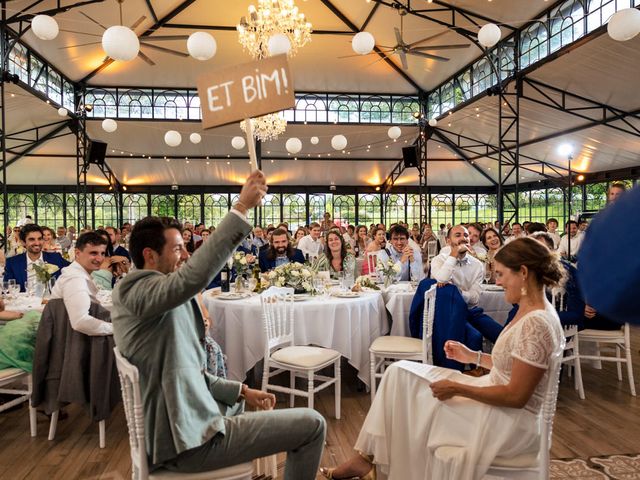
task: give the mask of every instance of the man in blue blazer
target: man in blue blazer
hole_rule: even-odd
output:
[[[259,254],[259,265],[262,273],[273,269],[276,267],[292,262],[304,263],[305,259],[302,251],[292,246],[288,232],[284,228],[279,228],[273,231],[270,241],[269,248],[262,249]]]
[[[41,227],[35,224],[27,224],[20,230],[20,239],[25,246],[27,252],[8,258],[6,262],[4,276],[4,282],[13,279],[20,285],[20,291],[25,292],[29,277],[35,277],[35,273],[31,267],[32,263],[46,263],[58,266],[59,270],[53,274],[54,279],[59,277],[61,269],[69,265],[69,262],[63,259],[59,253],[43,252],[43,233]]]

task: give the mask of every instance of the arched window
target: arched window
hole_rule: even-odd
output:
[[[560,229],[562,230],[565,220],[565,198],[563,188],[555,187],[557,188],[551,188],[547,190],[547,218],[556,218],[559,222]]]
[[[123,216],[122,223],[129,223],[133,224],[139,220],[147,216],[147,194],[123,194]]]
[[[336,224],[344,226],[347,224],[355,224],[355,199],[354,195],[334,195],[333,200],[333,219]]]
[[[358,201],[358,223],[364,225],[368,228],[371,223],[376,224],[381,222],[381,197],[377,194],[360,194]]]
[[[525,68],[548,55],[548,30],[546,24],[540,21],[536,21],[522,31],[520,38],[520,69]]]
[[[46,193],[40,193],[37,198],[37,223],[42,226],[47,226],[55,230],[59,226],[64,226],[64,209],[62,194]]]
[[[34,200],[32,194],[8,194],[8,213],[9,225],[15,226],[17,222],[23,219],[28,215],[34,218]]]
[[[204,199],[204,222],[207,227],[213,226],[217,226],[230,209],[228,201],[228,196],[225,194],[205,194]]]
[[[497,196],[493,194],[479,194],[477,204],[476,206],[478,221],[483,223],[494,222],[498,219],[497,208]]]
[[[300,226],[304,226],[306,223],[306,199],[304,194],[283,194],[283,221],[287,222],[291,231],[295,231]]]
[[[535,190],[531,191],[531,212],[530,221],[535,222],[546,223],[547,218],[546,207],[545,189],[540,190]]]
[[[118,222],[117,215],[117,208],[116,199],[114,194],[95,194],[94,223],[95,227],[104,226],[117,226]]]
[[[178,195],[178,220],[182,223],[189,222],[195,225],[201,222],[200,199],[200,195]]]
[[[262,219],[264,226],[271,224],[273,224],[275,228],[281,222],[280,207],[280,194],[267,194],[263,199],[262,215]]]
[[[245,213],[248,221],[251,225],[255,225],[255,209],[251,209]],[[239,198],[239,194],[231,194],[230,197],[230,205],[232,206],[237,202]]]
[[[175,206],[174,201],[174,195],[151,195],[151,214],[154,216],[165,216],[167,217],[176,218]]]
[[[475,195],[462,194],[456,195],[455,202],[455,224],[466,223],[474,223],[476,220]]]
[[[409,225],[409,228],[412,228],[413,224],[417,222],[419,226],[425,220],[421,219],[420,212],[420,194],[408,194],[407,197],[406,220]],[[427,207],[427,202],[425,198],[423,201],[423,208],[426,213]]]
[[[518,197],[518,218],[520,223],[531,220],[530,197],[530,191],[520,191]]]
[[[573,42],[584,35],[584,25],[583,21],[584,15],[584,9],[580,0],[569,0],[550,12],[550,29],[551,33],[550,40],[550,52],[553,52]]]
[[[77,207],[77,194],[68,193],[66,196],[66,227],[74,225],[78,230],[80,227],[77,216],[78,216]],[[91,225],[90,219],[87,219],[87,224]],[[90,211],[87,211],[88,215],[92,215]]]
[[[405,202],[404,195],[390,194],[385,197],[385,225],[388,229],[392,223],[405,222]]]
[[[327,122],[327,105],[323,98],[318,95],[308,94],[310,95],[304,95],[297,99],[295,109],[293,113],[293,118],[287,118],[287,120],[293,120],[305,122]],[[287,112],[285,112],[285,117],[287,117]]]
[[[132,89],[124,92],[119,96],[118,115],[125,118],[153,118],[152,99],[149,91],[145,91],[137,89]]]
[[[308,223],[317,222],[319,223],[323,221],[325,212],[332,213],[331,196],[330,194],[323,194],[309,194],[309,216]]]
[[[184,91],[167,90],[169,91],[163,91],[157,94],[154,99],[154,118],[163,119],[184,119],[188,118],[188,102],[187,97],[188,93]]]
[[[452,213],[452,198],[451,194],[442,194],[438,195],[433,195],[431,199],[431,217],[432,221],[431,223],[434,230],[438,229],[440,224],[448,224],[453,222]]]

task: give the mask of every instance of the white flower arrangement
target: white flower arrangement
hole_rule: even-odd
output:
[[[240,276],[248,273],[250,269],[249,263],[244,252],[240,251],[235,251],[232,256],[233,267],[236,271],[236,275]]]
[[[31,264],[31,268],[35,273],[38,280],[42,283],[47,283],[52,277],[59,269],[59,267],[53,264],[47,263],[46,262],[41,265],[34,263]]]
[[[384,263],[382,260],[378,259],[376,265],[377,270],[383,277],[385,282],[385,286],[389,286],[401,271],[401,266],[395,262],[391,259],[387,259]]]
[[[268,286],[287,287],[292,287],[298,290],[302,290],[309,292],[313,292],[313,272],[311,268],[297,262],[293,262],[277,267],[273,270],[263,275],[261,283],[264,288],[268,288]]]
[[[478,260],[484,263],[486,263],[488,259],[487,255],[485,254],[477,254],[476,257]]]
[[[354,289],[361,290],[362,290],[363,287],[368,288],[375,290],[379,290],[380,289],[370,277],[366,275],[362,275],[364,276],[360,276],[355,280],[355,284]]]

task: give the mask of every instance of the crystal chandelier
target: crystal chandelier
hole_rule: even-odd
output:
[[[304,14],[299,12],[298,8],[294,4],[293,0],[258,0],[258,8],[251,4],[248,9],[248,17],[242,17],[240,23],[237,27],[240,44],[256,59],[265,58],[269,55],[268,44],[270,37],[276,34],[284,34],[291,42],[290,56],[294,55],[298,49],[311,40],[312,24],[306,21]]]
[[[273,113],[260,117],[251,119],[253,132],[254,137],[263,142],[277,139],[285,130],[288,122],[282,117],[280,113]],[[239,124],[242,131],[246,133],[246,125],[244,120]]]

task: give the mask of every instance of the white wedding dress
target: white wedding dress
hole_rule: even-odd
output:
[[[480,377],[471,377],[453,370],[405,361],[395,363],[386,372],[365,421],[355,446],[356,450],[372,456],[380,474],[392,480],[462,480],[481,479],[496,456],[507,457],[538,451],[540,437],[538,418],[548,380],[549,358],[564,348],[563,330],[553,306],[547,304],[546,310],[535,310],[505,328],[497,340],[492,353],[493,367],[490,374]],[[523,409],[496,407],[458,396],[443,402],[434,398],[428,384],[444,378],[457,382],[483,386],[509,383],[514,358],[547,371]],[[439,446],[456,446],[454,458],[443,459],[433,454]]]

